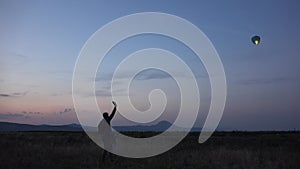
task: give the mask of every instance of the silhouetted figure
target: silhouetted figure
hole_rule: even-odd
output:
[[[103,113],[103,117],[104,119],[99,123],[98,127],[98,131],[104,144],[104,151],[102,155],[102,162],[105,163],[106,161],[107,156],[109,156],[110,160],[112,160],[112,155],[110,152],[114,151],[115,145],[115,138],[112,131],[111,126],[111,121],[114,116],[116,112],[117,106],[116,102],[112,101],[114,108],[110,116],[107,112],[105,112]]]

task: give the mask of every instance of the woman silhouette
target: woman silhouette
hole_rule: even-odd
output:
[[[112,161],[112,154],[109,152],[113,152],[115,147],[116,142],[115,139],[114,135],[112,131],[111,125],[111,121],[115,114],[117,109],[117,105],[116,102],[112,101],[114,108],[110,116],[107,112],[104,112],[103,114],[103,118],[105,119],[101,120],[101,121],[98,126],[98,131],[102,140],[104,144],[104,148],[105,148],[102,155],[102,162],[105,163],[106,157],[109,156]]]

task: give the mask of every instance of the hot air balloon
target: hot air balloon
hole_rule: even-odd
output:
[[[256,35],[252,37],[251,40],[253,44],[258,45],[260,42],[260,38],[261,40],[260,36]]]

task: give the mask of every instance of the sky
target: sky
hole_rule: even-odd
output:
[[[248,1],[180,1],[176,0],[156,1],[135,0],[111,1],[40,1],[28,1],[0,0],[0,121],[34,124],[61,124],[78,123],[72,99],[72,79],[75,63],[81,49],[90,36],[104,25],[120,17],[140,12],[160,12],[172,14],[188,20],[204,32],[213,44],[218,53],[223,64],[227,80],[227,99],[223,116],[219,125],[220,130],[300,130],[300,70],[299,66],[300,58],[300,22],[300,4],[297,0],[267,1],[252,0]],[[196,77],[200,92],[201,103],[197,119],[196,126],[203,126],[210,104],[210,85],[206,70],[195,54],[186,46],[180,42],[168,37],[151,34],[146,34],[128,38],[115,46],[107,55],[99,68],[95,79],[87,79],[95,81],[96,86],[95,91],[100,110],[104,112],[112,109],[110,90],[111,77],[118,64],[131,53],[146,48],[161,48],[172,52],[176,54],[189,65]],[[178,112],[180,100],[180,93],[174,79],[164,72],[152,69],[141,72],[135,77],[130,87],[131,102],[139,110],[144,111],[151,107],[147,98],[150,91],[158,88],[164,91],[168,100],[165,111],[154,123],[163,120],[174,121]],[[117,114],[112,125],[130,125],[134,123]],[[261,43],[257,46],[252,44],[251,39],[253,35],[261,35]],[[119,78],[120,82],[128,77],[128,72],[124,72]],[[123,97],[127,94],[123,89],[119,89],[119,97]],[[182,76],[180,70],[178,68],[178,77]]]

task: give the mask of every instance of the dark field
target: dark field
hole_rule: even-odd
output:
[[[300,132],[253,132],[249,133],[243,132],[216,132],[205,144],[197,144],[198,133],[192,133],[179,144],[171,150],[158,156],[144,159],[132,159],[120,157],[115,157],[115,163],[110,162],[104,165],[98,161],[102,154],[102,149],[95,144],[82,132],[12,132],[8,133],[0,133],[0,169],[94,169],[98,168],[135,169],[151,168],[156,169],[165,169],[172,168],[185,169],[201,168],[210,169],[241,169],[245,168],[254,169],[259,169],[263,168],[270,169],[299,169],[300,165]],[[152,133],[130,133],[130,135],[141,136],[147,136]]]

